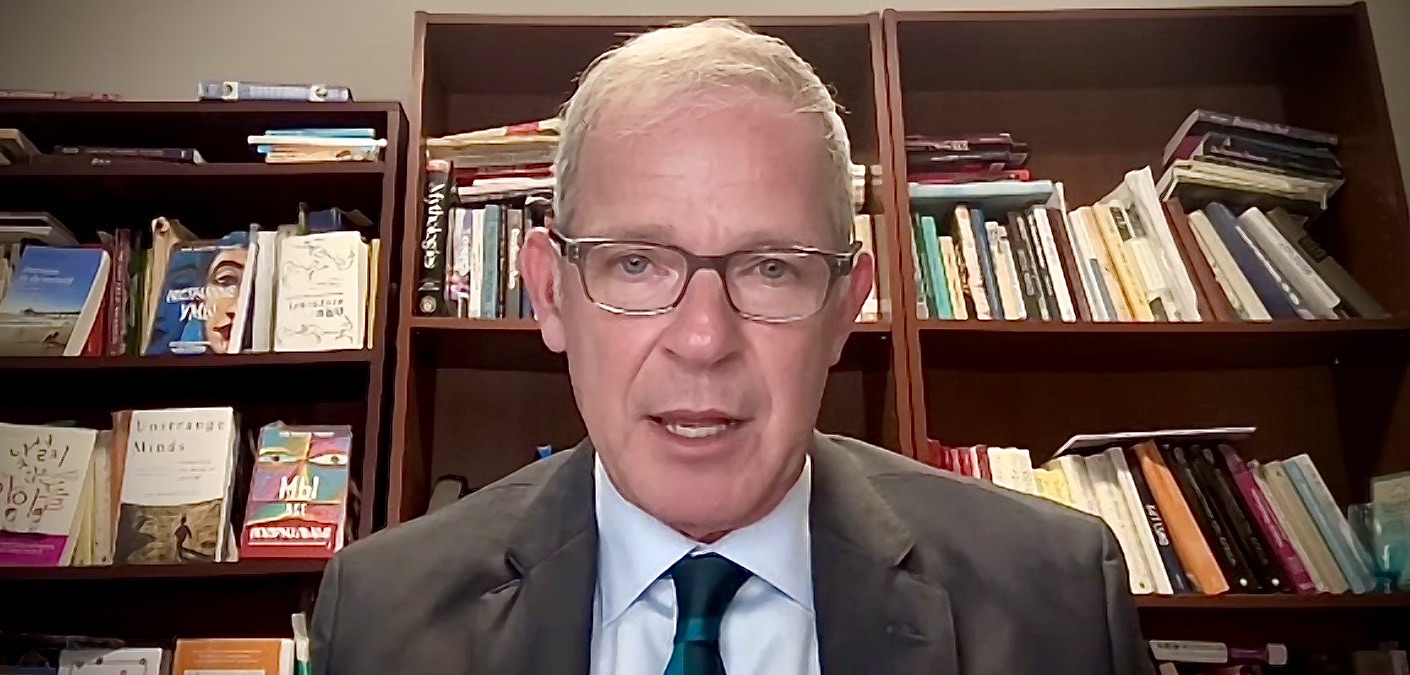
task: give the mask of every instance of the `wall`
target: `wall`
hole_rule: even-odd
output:
[[[821,14],[869,12],[883,8],[967,10],[1318,4],[1328,3],[1302,0],[775,0],[761,13],[759,0],[607,0],[585,10],[580,0],[155,0],[0,0],[0,87],[112,91],[133,99],[192,99],[200,79],[252,79],[347,83],[361,100],[408,99],[414,11],[525,14]],[[1367,0],[1404,174],[1410,177],[1410,0]]]

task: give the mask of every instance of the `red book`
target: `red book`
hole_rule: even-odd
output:
[[[1276,517],[1266,497],[1262,492],[1248,467],[1231,446],[1220,445],[1219,450],[1234,480],[1246,509],[1254,518],[1284,570],[1297,594],[1310,595],[1316,594],[1316,587],[1301,560],[1297,555]]]
[[[987,449],[986,445],[975,445],[976,454],[977,476],[985,480],[992,482],[992,476]]]

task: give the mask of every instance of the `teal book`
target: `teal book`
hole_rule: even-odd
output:
[[[917,294],[925,305],[930,318],[941,318],[934,298],[930,280],[934,273],[929,259],[925,251],[923,217],[918,214],[912,214],[912,240],[914,257],[919,274],[917,281]]]
[[[1310,457],[1304,454],[1283,461],[1283,465],[1291,483],[1303,503],[1354,593],[1361,594],[1374,590],[1375,584],[1371,574],[1372,565],[1367,551],[1358,544],[1352,535],[1349,524],[1342,515]]]
[[[505,206],[501,204],[490,204],[485,207],[485,226],[483,232],[477,235],[483,237],[483,250],[480,291],[480,318],[499,318],[503,315],[498,306],[499,288],[503,276],[502,271],[501,241],[503,230]]]
[[[926,214],[921,220],[924,249],[923,253],[932,272],[927,280],[929,296],[934,299],[935,319],[954,319],[954,314],[949,295],[945,270],[940,254],[937,223],[935,217]]]

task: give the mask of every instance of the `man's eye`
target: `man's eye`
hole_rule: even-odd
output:
[[[784,261],[777,259],[765,259],[758,262],[755,266],[756,272],[762,277],[767,280],[775,281],[784,279],[791,275],[793,271],[793,267]]]
[[[623,271],[631,275],[638,275],[647,271],[650,267],[651,263],[646,257],[639,255],[623,255],[618,260],[618,264]]]

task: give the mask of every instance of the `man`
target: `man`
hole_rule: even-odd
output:
[[[782,43],[728,21],[716,20],[643,34],[593,63],[564,111],[554,225],[527,237],[520,261],[547,346],[565,354],[588,438],[576,448],[522,470],[442,510],[351,546],[331,564],[316,605],[314,658],[323,675],[418,673],[653,675],[1029,674],[1118,675],[1149,671],[1121,557],[1111,534],[1095,519],[1047,502],[937,472],[891,452],[813,431],[829,366],[835,363],[873,279],[873,262],[851,242],[849,144],[832,98],[810,68]]]

